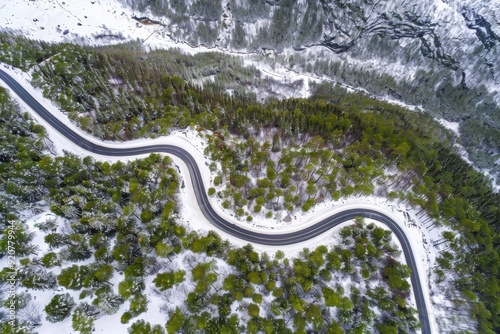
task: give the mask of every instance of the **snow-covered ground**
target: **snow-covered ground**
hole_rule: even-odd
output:
[[[88,44],[109,43],[110,38],[95,39],[95,35],[106,34],[122,34],[127,37],[135,36],[139,38],[147,38],[155,29],[150,26],[143,26],[131,18],[132,14],[129,10],[113,0],[71,0],[67,1],[51,0],[36,1],[23,0],[3,1],[0,5],[0,27],[20,31],[27,37],[38,40],[61,42],[69,42],[77,39]]]
[[[442,125],[453,132],[458,136],[459,136],[459,129],[460,123],[456,122],[451,122],[447,121],[444,119],[439,119],[440,124]]]
[[[262,219],[254,220],[251,224],[237,220],[223,209],[215,198],[211,198],[211,204],[222,217],[251,230],[263,230],[267,233],[278,233],[289,231],[299,230],[339,211],[355,207],[369,208],[386,214],[401,224],[410,242],[417,264],[420,278],[434,330],[437,331],[437,325],[432,315],[432,306],[430,298],[428,277],[434,261],[437,255],[431,241],[441,238],[441,229],[428,230],[421,224],[416,212],[397,203],[391,202],[384,198],[366,197],[345,199],[338,202],[321,203],[307,213],[299,212],[295,214],[291,223],[286,225],[277,225],[274,221]],[[40,92],[29,84],[29,75],[3,64],[3,69],[12,75],[49,110],[61,120],[81,135],[96,143],[112,147],[136,147],[147,144],[172,144],[186,149],[197,161],[206,187],[210,186],[212,177],[208,167],[211,162],[202,154],[206,144],[204,139],[196,130],[188,128],[157,139],[145,139],[126,142],[101,142],[73,125],[66,115],[61,112],[52,102],[44,98]],[[182,221],[194,229],[200,231],[207,231],[213,228],[204,217],[197,204],[187,168],[180,159],[173,157],[174,162],[179,168],[181,176],[185,182],[185,187],[181,189],[182,207],[180,215]],[[60,134],[47,124],[19,99],[20,106],[30,113],[32,117],[46,127],[51,143],[51,151],[59,155],[65,150],[81,156],[91,155],[97,160],[113,162],[120,159],[91,153],[68,141]],[[292,257],[305,247],[313,248],[320,244],[335,244],[334,231],[330,231],[301,244],[277,247],[258,245],[254,245],[255,249],[262,252],[273,252],[280,249],[286,252],[287,256]],[[248,243],[219,231],[222,237],[229,240],[236,245],[244,245]],[[137,159],[137,155],[127,159]]]

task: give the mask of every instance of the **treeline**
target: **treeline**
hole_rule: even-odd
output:
[[[29,203],[40,201],[47,192],[39,183],[40,173],[38,162],[42,159],[46,146],[44,142],[45,134],[45,129],[28,118],[28,114],[21,114],[19,106],[13,103],[6,89],[0,86],[0,137],[2,144],[0,154],[0,227],[4,230],[8,225],[8,221],[14,219],[16,213]]]

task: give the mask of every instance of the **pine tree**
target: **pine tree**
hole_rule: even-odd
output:
[[[110,315],[116,313],[120,306],[123,302],[123,300],[120,296],[116,295],[110,291],[106,289],[102,292],[98,292],[97,298],[91,303],[98,307],[106,314]]]
[[[175,311],[170,315],[169,319],[166,324],[167,332],[169,334],[177,333],[182,327],[185,321],[186,317],[183,311],[178,307],[177,307]]]
[[[69,316],[72,310],[75,305],[73,298],[67,293],[65,294],[59,294],[53,297],[50,303],[45,307],[46,317],[49,322],[58,322],[63,320]]]
[[[74,313],[72,317],[72,328],[77,331],[78,331],[82,334],[89,334],[93,332],[94,326],[94,319],[92,316],[88,316],[85,311],[79,308],[77,308]]]

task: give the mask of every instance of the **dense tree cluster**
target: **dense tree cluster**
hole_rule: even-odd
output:
[[[208,137],[208,145],[204,153],[220,164],[213,163],[212,167],[216,173],[213,186],[227,185],[225,189],[217,193],[224,207],[233,209],[238,216],[249,215],[256,213],[265,212],[267,217],[273,217],[285,210],[291,214],[298,208],[306,212],[316,204],[328,198],[337,199],[354,195],[372,195],[376,184],[381,184],[389,178],[383,175],[382,167],[387,163],[380,157],[360,156],[355,144],[347,148],[334,148],[332,144],[326,145],[324,139],[319,135],[312,137],[305,136],[299,140],[282,148],[280,142],[283,137],[277,134],[271,135],[272,141],[259,142],[251,137],[243,141],[236,141],[230,136],[223,136],[216,134]],[[208,193],[212,196],[216,194],[214,189]]]

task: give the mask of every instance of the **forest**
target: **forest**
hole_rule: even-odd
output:
[[[278,212],[307,211],[319,202],[360,195],[382,196],[420,209],[432,223],[450,230],[441,240],[449,245],[433,270],[431,284],[446,286],[457,308],[466,309],[478,332],[493,333],[500,329],[498,275],[499,263],[500,195],[493,192],[489,180],[460,158],[453,147],[454,135],[440,127],[428,113],[417,113],[330,85],[320,85],[311,99],[269,99],[258,103],[254,94],[227,94],[226,89],[236,81],[242,88],[251,75],[248,68],[240,73],[238,63],[220,84],[202,85],[190,83],[186,74],[175,70],[190,59],[158,51],[148,53],[125,46],[90,48],[67,44],[47,44],[1,34],[0,60],[33,73],[33,83],[61,107],[78,126],[101,139],[121,140],[166,135],[173,130],[195,125],[209,143],[206,153],[213,161],[214,183],[207,192],[220,198],[225,208],[248,220],[257,213],[273,218]],[[156,155],[135,162],[109,164],[75,156],[53,157],[44,153],[43,141],[45,131],[19,112],[2,89],[2,184],[0,215],[4,232],[8,221],[19,219],[16,213],[24,203],[47,201],[52,212],[70,224],[62,230],[53,225],[39,226],[51,251],[38,258],[30,236],[23,227],[17,229],[24,248],[19,271],[22,286],[32,290],[60,287],[81,292],[79,305],[70,294],[58,294],[45,308],[48,321],[58,321],[71,315],[75,331],[90,332],[94,318],[114,313],[126,301],[131,306],[120,318],[126,324],[147,309],[145,276],[155,275],[154,283],[159,295],[177,289],[186,292],[186,305],[167,311],[167,323],[158,325],[136,320],[128,332],[191,332],[203,327],[208,332],[295,332],[362,333],[374,328],[383,333],[412,332],[418,326],[414,310],[406,306],[409,288],[406,284],[407,268],[395,260],[396,253],[382,229],[359,221],[339,232],[340,244],[303,251],[299,257],[291,260],[278,253],[271,255],[257,253],[250,244],[238,250],[213,232],[201,236],[176,222],[176,195],[180,182],[169,158]],[[240,318],[230,312],[234,302],[249,310]],[[125,274],[117,289],[108,283],[116,271]],[[348,276],[355,283],[349,289],[333,284]],[[29,295],[23,295],[20,305],[29,306]],[[88,265],[68,264],[93,259]],[[193,61],[191,74],[200,70]],[[187,262],[183,269],[171,263]],[[5,233],[0,249],[5,254]],[[10,332],[5,323],[2,330]]]
[[[304,249],[299,258],[289,259],[280,251],[272,255],[255,252],[251,244],[237,249],[212,232],[202,236],[176,223],[178,178],[169,158],[153,154],[147,158],[127,163],[96,162],[90,157],[80,158],[70,155],[55,157],[43,154],[43,130],[20,113],[3,88],[0,92],[1,118],[10,122],[1,124],[2,145],[5,149],[2,158],[2,222],[6,236],[8,221],[16,221],[16,255],[20,257],[16,278],[24,292],[17,293],[15,301],[19,315],[15,329],[18,333],[30,333],[39,326],[44,314],[47,322],[56,323],[70,317],[73,330],[83,333],[92,333],[94,320],[117,313],[122,305],[128,303],[129,307],[120,317],[122,324],[130,323],[129,333],[196,333],[203,329],[207,333],[293,333],[304,333],[310,330],[329,333],[341,333],[346,330],[363,333],[373,326],[381,331],[413,331],[419,326],[415,310],[406,304],[411,288],[408,282],[409,268],[396,260],[400,252],[391,240],[391,232],[359,219],[340,231],[341,243],[332,247],[320,246],[313,250]],[[44,246],[33,243],[34,236],[21,221],[18,212],[42,198],[50,202],[50,210],[66,222],[65,226],[58,226],[54,219],[35,226],[43,236]],[[161,308],[168,319],[165,324],[153,324],[135,319],[150,308],[159,306],[149,304],[147,280],[154,285],[153,292],[168,301],[174,289],[179,289],[185,303],[173,309],[170,302]],[[70,292],[58,293],[41,309],[37,308],[32,296],[36,291],[62,289]],[[0,325],[1,333],[12,333],[15,328],[6,321]],[[248,311],[240,317],[231,311],[232,304]],[[6,255],[8,237],[0,239],[0,251]],[[6,283],[11,268],[4,267],[0,273]],[[351,285],[340,284],[347,279],[354,281]],[[6,317],[7,301],[1,315]],[[112,277],[121,276],[117,283]]]

